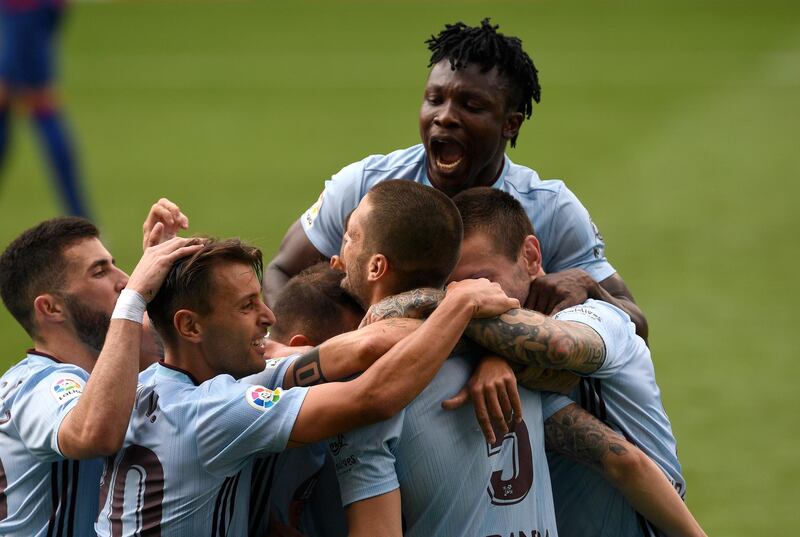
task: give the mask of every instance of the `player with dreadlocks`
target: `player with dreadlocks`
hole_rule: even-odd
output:
[[[534,281],[526,307],[548,314],[582,303],[589,298],[605,300],[628,312],[642,337],[647,335],[646,319],[635,303],[624,282],[605,257],[603,240],[583,206],[574,194],[559,180],[541,180],[535,171],[512,162],[505,154],[507,142],[514,146],[524,120],[531,116],[534,102],[539,103],[541,92],[536,68],[518,38],[503,35],[487,18],[474,28],[460,22],[448,25],[437,35],[425,41],[431,51],[430,68],[419,116],[421,144],[385,155],[373,155],[347,166],[329,180],[318,200],[288,230],[277,255],[269,265],[265,275],[265,295],[272,301],[289,277],[323,258],[329,258],[340,251],[347,216],[374,185],[389,179],[405,179],[432,186],[451,196],[473,186],[490,186],[509,193],[521,202],[537,231],[547,276]]]

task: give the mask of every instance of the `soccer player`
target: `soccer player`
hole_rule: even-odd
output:
[[[448,25],[437,35],[428,40],[431,70],[426,83],[419,118],[421,144],[385,155],[374,155],[347,166],[327,181],[320,197],[288,230],[278,253],[269,266],[265,278],[266,296],[275,296],[287,279],[309,265],[338,253],[344,232],[346,218],[373,185],[389,179],[404,179],[435,187],[450,196],[472,186],[490,186],[509,193],[521,202],[539,234],[544,266],[548,274],[532,283],[528,306],[547,314],[592,298],[603,299],[620,307],[629,313],[642,337],[647,335],[646,319],[635,303],[623,280],[606,259],[603,240],[585,208],[563,182],[555,180],[542,181],[534,170],[511,162],[505,154],[506,144],[515,145],[522,123],[531,115],[533,102],[539,102],[540,88],[536,68],[517,38],[503,35],[485,19],[477,28],[460,23]]]
[[[89,209],[81,184],[74,148],[60,108],[54,87],[57,34],[66,5],[66,1],[52,0],[0,0],[0,170],[4,162],[10,141],[10,119],[12,104],[17,101],[30,113],[48,158],[65,210],[71,215],[89,217]]]
[[[0,378],[0,534],[5,536],[94,535],[92,527],[96,517],[102,456],[111,455],[121,447],[134,399],[139,362],[144,305],[142,295],[148,296],[164,274],[172,256],[182,256],[194,250],[185,240],[176,238],[146,252],[131,278],[115,266],[112,257],[101,243],[95,226],[83,218],[64,217],[48,220],[24,232],[7,247],[0,258],[0,293],[8,310],[33,339],[33,349]],[[107,331],[116,344],[103,346]]]
[[[317,443],[255,460],[252,477],[250,524],[250,535],[259,536],[268,535],[268,526],[273,531],[291,529],[305,537],[343,537],[347,535],[347,526],[341,502],[334,465],[325,443]],[[270,329],[270,340],[293,347],[312,345],[317,347],[334,336],[357,329],[364,312],[340,285],[344,275],[323,262],[306,269],[291,279],[274,302],[273,312],[277,320]]]
[[[165,359],[140,374],[140,386],[122,450],[106,463],[101,488],[101,512],[95,528],[100,536],[145,534],[179,536],[245,535],[248,529],[247,517],[253,456],[316,442],[349,429],[383,419],[399,411],[425,387],[455,345],[472,316],[496,315],[518,305],[486,280],[470,280],[450,287],[440,307],[414,332],[393,347],[361,376],[350,382],[289,389],[269,388],[235,380],[264,370],[264,337],[275,318],[261,299],[261,252],[236,240],[206,241],[200,251],[176,262],[159,291],[147,307],[150,318],[164,341]],[[320,372],[319,352],[315,364]]]
[[[510,312],[494,323],[477,321],[469,326],[468,335],[492,351],[508,357],[525,367],[565,369],[580,375],[580,382],[570,392],[571,398],[646,454],[655,462],[682,498],[685,492],[685,483],[676,451],[676,442],[662,404],[649,350],[642,339],[636,335],[628,315],[611,304],[591,299],[582,304],[563,310],[552,318],[524,310]],[[484,277],[499,283],[508,294],[522,302],[526,300],[530,282],[544,275],[538,241],[521,205],[511,196],[493,189],[475,188],[453,198],[464,220],[464,239],[459,262],[452,278]],[[652,516],[650,521],[637,513],[628,501],[598,473],[590,472],[557,452],[562,450],[548,453],[559,531],[565,535],[592,535],[635,536],[660,534],[651,522],[669,534],[683,534],[688,531]],[[686,510],[683,516],[684,527],[702,531]],[[564,423],[552,423],[555,432]],[[558,448],[552,444],[548,433],[548,448]]]

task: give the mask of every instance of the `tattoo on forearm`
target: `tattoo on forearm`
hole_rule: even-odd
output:
[[[588,373],[594,372],[602,365],[605,358],[605,346],[599,335],[591,328],[582,324],[556,320],[538,313],[522,309],[514,309],[498,317],[472,320],[465,333],[473,340],[488,349],[518,363],[545,368],[566,369]]]
[[[545,422],[545,437],[547,449],[557,452],[581,463],[599,470],[603,468],[603,460],[607,455],[624,456],[628,451],[623,444],[624,440],[620,436],[577,405],[573,404],[558,412]]]
[[[319,353],[319,348],[317,347],[297,359],[293,366],[294,368],[293,377],[295,385],[303,387],[324,383],[328,381],[322,372]]]
[[[430,314],[438,305],[444,297],[445,293],[442,289],[421,288],[388,297],[370,307],[362,325],[385,319],[401,317],[421,318]]]

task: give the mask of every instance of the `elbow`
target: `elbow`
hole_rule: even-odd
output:
[[[365,408],[364,415],[368,422],[372,423],[387,420],[393,417],[401,411],[405,405],[390,389],[369,388],[364,396]]]
[[[87,452],[91,452],[95,456],[108,456],[117,453],[123,446],[125,435],[125,430],[120,431],[112,430],[108,427],[100,426],[90,427],[82,436],[84,448]]]
[[[604,471],[607,479],[616,486],[623,488],[640,480],[646,476],[649,467],[652,463],[645,454],[637,448],[630,446],[624,454],[616,454],[606,457],[604,464]]]

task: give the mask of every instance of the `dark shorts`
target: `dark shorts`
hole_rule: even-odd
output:
[[[49,85],[55,74],[55,54],[56,34],[63,11],[62,7],[46,5],[27,10],[0,9],[0,80],[13,88],[39,88]]]

